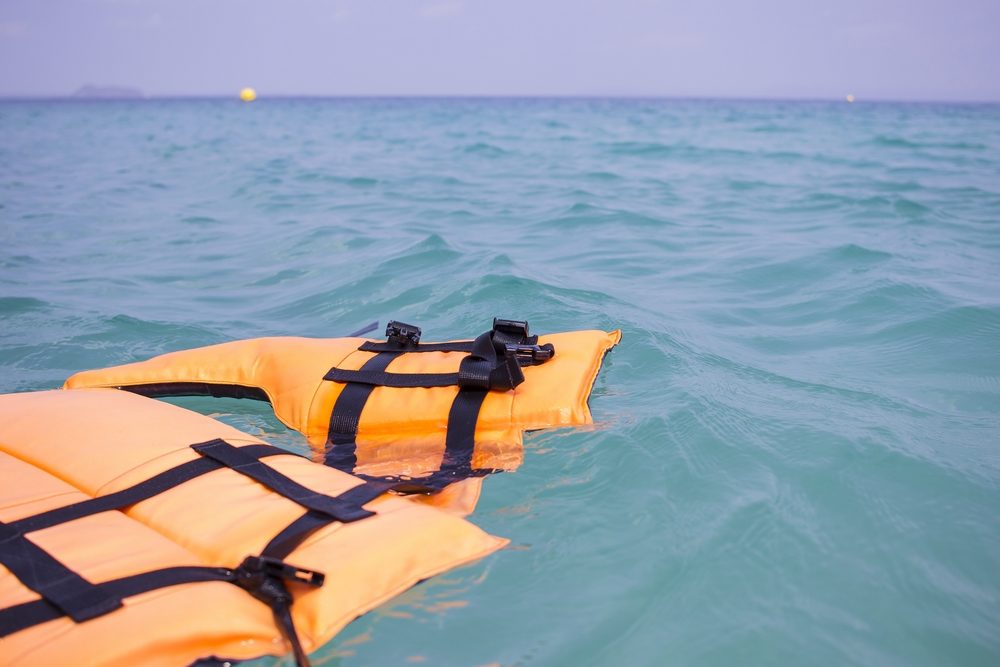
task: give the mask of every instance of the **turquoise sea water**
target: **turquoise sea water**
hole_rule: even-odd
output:
[[[536,331],[621,327],[625,340],[608,358],[591,401],[596,427],[528,435],[522,469],[489,478],[473,521],[515,545],[478,563],[427,582],[354,623],[318,654],[317,663],[345,667],[415,664],[468,666],[689,665],[997,665],[1000,653],[1000,107],[766,102],[546,100],[383,100],[16,102],[0,103],[0,391],[54,388],[76,370],[137,360],[170,350],[263,335],[339,336],[378,318],[419,323],[429,340],[476,335],[497,315],[528,319]],[[185,398],[180,403],[302,452],[303,439],[280,425],[263,402]]]

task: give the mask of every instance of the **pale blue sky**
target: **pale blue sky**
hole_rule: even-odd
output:
[[[152,95],[232,95],[242,86],[255,86],[262,95],[588,95],[839,98],[851,91],[862,99],[1000,100],[1000,0],[844,0],[832,3],[803,0],[606,1],[352,0],[0,0],[0,95],[49,95],[70,93],[85,83],[135,86]]]

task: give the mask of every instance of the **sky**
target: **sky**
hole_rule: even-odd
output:
[[[635,96],[838,99],[852,92],[858,99],[1000,101],[1000,0],[839,0],[590,0],[0,0],[0,96],[48,96],[69,94],[85,84],[136,87],[148,95],[234,95],[243,86],[254,86],[260,95],[403,95]]]

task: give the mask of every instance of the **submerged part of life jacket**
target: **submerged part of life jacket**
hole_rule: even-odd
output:
[[[588,398],[606,352],[620,340],[620,332],[582,331],[539,336],[529,335],[527,322],[496,319],[493,328],[472,340],[424,344],[419,327],[390,321],[385,342],[360,339],[258,338],[166,354],[142,362],[74,374],[65,387],[113,387],[151,396],[207,395],[268,400],[282,423],[305,434],[330,466],[371,479],[410,481],[410,492],[437,492],[454,482],[518,467],[523,457],[522,434],[525,430],[591,424]],[[477,495],[475,484],[466,494]]]
[[[422,580],[493,552],[506,543],[446,512],[386,494],[393,482],[365,481],[275,447],[210,418],[126,392],[103,390],[76,390],[0,395],[0,665],[164,665],[213,664],[293,651],[298,665],[307,665],[307,653],[326,642],[352,620]]]

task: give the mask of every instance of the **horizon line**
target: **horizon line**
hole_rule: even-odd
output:
[[[1000,99],[942,99],[920,98],[858,98],[848,101],[846,95],[837,97],[738,96],[716,95],[619,94],[521,94],[431,93],[409,94],[375,93],[366,94],[354,93],[288,93],[258,94],[256,102],[271,100],[506,100],[653,101],[720,101],[743,102],[810,102],[856,104],[876,103],[883,104],[949,104],[972,105],[1000,105]],[[156,101],[240,101],[237,93],[179,94],[175,93],[157,94],[146,94],[136,89],[136,96],[82,96],[74,93],[36,94],[0,93],[0,102],[38,102],[49,101],[72,102],[133,102]]]

